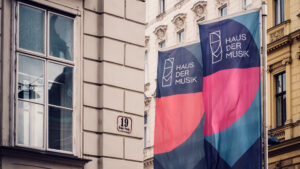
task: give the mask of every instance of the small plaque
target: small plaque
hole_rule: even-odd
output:
[[[117,129],[120,133],[121,132],[131,133],[132,129],[132,119],[130,117],[122,116],[118,116],[117,121]]]

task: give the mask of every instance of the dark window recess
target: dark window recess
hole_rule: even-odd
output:
[[[276,85],[276,126],[279,127],[284,125],[286,120],[286,74],[287,73],[283,72],[282,73],[275,75]]]

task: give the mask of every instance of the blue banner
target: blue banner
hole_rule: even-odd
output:
[[[205,114],[205,123],[204,128],[206,161],[208,169],[259,169],[262,167],[261,158],[261,117],[260,72],[259,10],[255,12],[249,13],[212,23],[199,25],[200,37],[203,60],[203,98]]]

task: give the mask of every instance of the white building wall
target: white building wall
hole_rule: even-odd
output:
[[[199,41],[199,34],[197,22],[199,18],[196,14],[192,9],[193,5],[200,1],[198,0],[184,0],[178,3],[178,0],[165,0],[165,13],[159,17],[160,0],[146,0],[146,29],[145,34],[149,39],[148,44],[146,41],[146,49],[148,52],[148,80],[149,84],[146,84],[145,91],[145,96],[151,98],[150,103],[145,105],[145,112],[148,116],[147,130],[146,137],[146,147],[144,150],[144,168],[153,168],[153,163],[151,163],[151,159],[153,156],[154,132],[155,112],[155,92],[156,88],[157,68],[157,62],[159,45],[158,44],[161,40],[154,34],[155,29],[161,25],[167,25],[166,33],[164,39],[166,43],[166,48],[178,45],[177,38],[177,32],[176,27],[172,20],[177,14],[181,13],[186,14],[184,29],[184,43]],[[248,9],[259,8],[261,4],[261,0],[252,0],[252,4],[246,7],[243,4],[245,0],[207,0],[206,5],[205,12],[203,16],[205,16],[205,20],[209,20],[214,19],[220,17],[219,10],[220,7],[226,4],[227,6],[227,15],[239,12]]]

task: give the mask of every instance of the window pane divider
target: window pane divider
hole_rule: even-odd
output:
[[[69,108],[61,106],[50,104],[47,105],[50,107],[52,107],[62,109],[73,111],[73,108]]]
[[[46,105],[43,103],[36,102],[25,99],[18,98],[19,101],[28,102],[29,103],[36,104],[44,106]]]

